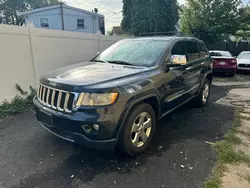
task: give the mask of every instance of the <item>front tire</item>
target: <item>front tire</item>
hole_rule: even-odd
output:
[[[198,96],[194,99],[194,103],[199,107],[203,107],[207,105],[208,104],[208,100],[210,95],[211,84],[210,80],[206,79],[202,86],[201,90]]]
[[[137,106],[131,111],[120,135],[119,141],[119,148],[126,154],[130,156],[136,156],[142,153],[146,150],[148,146],[151,142],[155,131],[156,119],[155,111],[154,110],[149,104],[143,103]]]

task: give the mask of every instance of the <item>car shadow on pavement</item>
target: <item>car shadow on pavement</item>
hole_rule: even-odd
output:
[[[157,129],[154,139],[147,152],[140,156],[132,158],[120,155],[114,152],[109,152],[99,151],[81,146],[72,144],[50,135],[46,138],[51,142],[56,149],[54,155],[59,155],[62,149],[68,153],[68,157],[64,159],[54,168],[48,169],[40,174],[34,174],[29,176],[25,180],[15,187],[97,187],[191,187],[202,187],[203,183],[209,175],[215,163],[215,154],[210,145],[206,144],[206,141],[213,142],[221,139],[231,125],[234,115],[234,109],[229,107],[214,103],[218,99],[226,94],[227,90],[215,87],[213,87],[213,92],[217,93],[210,98],[210,104],[204,108],[196,108],[189,104],[182,107],[167,116],[157,123]]]

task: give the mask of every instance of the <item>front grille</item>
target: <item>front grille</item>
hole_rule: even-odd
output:
[[[250,64],[240,64],[237,66],[241,67],[245,67],[250,68]]]
[[[40,102],[44,105],[52,108],[59,111],[71,113],[74,107],[74,103],[75,99],[77,96],[73,93],[56,89],[46,86],[40,84],[37,97],[39,101]]]

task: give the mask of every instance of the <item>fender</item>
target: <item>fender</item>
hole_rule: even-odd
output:
[[[157,98],[159,108],[158,109],[158,115],[157,119],[159,119],[161,115],[161,110],[160,101],[159,97],[155,94],[151,94],[147,95],[143,97],[141,97],[133,101],[131,104],[127,103],[126,106],[128,105],[130,105],[126,108],[125,106],[125,108],[117,125],[117,130],[115,132],[115,136],[118,140],[119,138],[120,133],[125,125],[126,121],[128,118],[129,114],[135,106],[142,102],[143,101],[150,98],[155,97]]]
[[[199,90],[198,89],[199,92],[199,94],[205,81],[210,74],[212,78],[212,75],[213,77],[213,74],[211,70],[210,70],[205,73],[204,74],[203,79],[202,77],[201,82]],[[211,83],[212,81],[212,80],[211,78]]]

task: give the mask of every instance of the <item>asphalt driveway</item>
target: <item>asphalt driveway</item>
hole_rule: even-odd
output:
[[[111,152],[104,152],[93,150],[64,141],[52,135],[43,129],[37,122],[33,113],[29,111],[9,119],[0,121],[0,187],[48,188],[68,188],[72,187],[77,188],[110,188],[114,187],[159,188],[163,187],[170,188],[191,188],[202,187],[204,181],[208,178],[215,163],[216,158],[215,153],[205,141],[212,142],[222,138],[223,135],[231,125],[233,119],[234,109],[229,107],[214,103],[218,99],[226,94],[227,90],[213,86],[209,106],[201,109],[192,107],[188,104],[169,115],[158,123],[157,132],[154,140],[148,152],[139,157],[133,158],[123,157]]]

